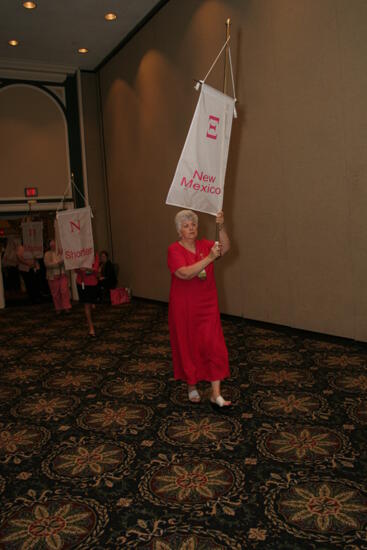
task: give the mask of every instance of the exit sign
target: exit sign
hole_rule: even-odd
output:
[[[25,197],[30,198],[37,197],[38,195],[38,189],[35,187],[26,187],[25,190]]]

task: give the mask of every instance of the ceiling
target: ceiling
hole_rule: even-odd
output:
[[[0,0],[0,69],[43,70],[70,73],[80,70],[95,70],[99,65],[127,36],[139,24],[162,4],[162,0],[35,0],[38,6],[33,10],[24,9],[22,0]],[[109,12],[114,12],[118,16],[115,21],[107,22],[103,16]],[[8,45],[8,40],[17,39],[20,45],[13,47]],[[89,49],[87,54],[76,53],[80,46]]]

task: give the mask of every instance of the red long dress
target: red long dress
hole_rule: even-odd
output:
[[[196,240],[196,252],[192,253],[177,242],[168,247],[168,266],[171,273],[171,284],[169,304],[169,324],[174,372],[175,379],[184,380],[191,386],[202,380],[209,381],[221,380],[229,375],[228,354],[221,326],[213,262],[206,267],[207,278],[203,280],[196,277],[189,280],[179,279],[174,273],[181,267],[191,265],[204,258],[209,254],[214,242],[204,239]]]

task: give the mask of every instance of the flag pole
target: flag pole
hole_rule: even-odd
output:
[[[227,67],[228,65],[229,47],[230,31],[231,19],[229,18],[228,17],[225,23],[226,27],[226,38],[227,44],[225,50],[225,57],[224,72],[223,89],[223,93],[226,94],[227,90]],[[219,225],[220,224],[216,223],[216,232],[215,241],[219,243]]]
[[[231,19],[227,18],[225,25],[226,25],[226,39],[227,43],[225,51],[225,57],[224,74],[223,89],[223,93],[226,94],[227,92],[227,71],[228,63],[229,51],[229,47],[230,31]]]

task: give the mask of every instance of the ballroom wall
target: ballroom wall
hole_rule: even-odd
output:
[[[0,68],[0,210],[5,218],[8,212],[28,211],[29,207],[24,194],[24,187],[37,187],[38,191],[37,203],[32,205],[32,211],[47,210],[53,211],[60,207],[63,194],[70,208],[73,202],[77,208],[84,205],[84,197],[91,206],[94,215],[93,220],[94,243],[97,250],[106,249],[111,251],[111,243],[103,157],[103,143],[100,110],[100,99],[97,74],[89,72],[61,75],[57,73],[49,73],[47,81],[40,80],[38,76],[24,70],[14,74],[18,78],[6,78],[6,71]],[[70,181],[72,172],[74,176],[74,181],[78,189],[71,190]]]
[[[176,237],[172,219],[177,209],[165,206],[164,202],[187,132],[197,99],[192,79],[203,77],[224,41],[226,17],[231,17],[232,52],[237,90],[239,118],[234,122],[225,190],[224,208],[233,246],[230,254],[218,262],[216,267],[221,310],[226,313],[326,333],[367,340],[367,254],[366,250],[367,218],[366,154],[367,122],[367,74],[365,69],[367,9],[366,0],[214,0],[172,0],[114,57],[100,71],[107,176],[114,254],[120,265],[120,279],[131,286],[136,295],[161,300],[168,300],[169,278],[166,266],[166,248]],[[202,234],[214,237],[213,218],[203,215],[201,219]],[[221,89],[223,81],[223,61],[207,82]]]
[[[85,178],[87,182],[88,192],[88,201],[92,209],[93,215],[92,222],[95,246],[99,251],[103,249],[112,252],[109,218],[108,201],[107,188],[105,184],[105,176],[102,129],[101,124],[98,78],[95,73],[86,72],[82,72],[80,81],[81,93],[81,101],[83,128],[82,127],[83,148],[85,156]]]
[[[62,106],[64,97],[56,95],[56,91],[43,88],[24,82],[10,84],[0,88],[0,151],[1,177],[2,181],[0,193],[0,198],[9,200],[24,198],[24,187],[38,187],[40,196],[50,198],[62,196],[67,186],[70,176],[68,141],[68,129]],[[58,92],[63,93],[61,87]]]

